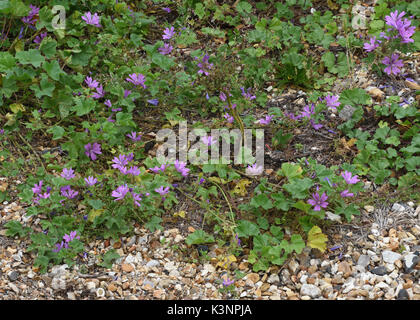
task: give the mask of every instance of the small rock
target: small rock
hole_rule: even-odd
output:
[[[16,271],[11,271],[8,275],[9,280],[12,281],[12,282],[17,280],[19,276],[19,273]]]
[[[382,252],[382,255],[384,262],[390,263],[392,264],[397,260],[401,259],[401,254],[388,250],[386,250]]]
[[[303,284],[300,290],[300,295],[303,296],[309,296],[313,298],[319,297],[321,295],[321,291],[317,286],[310,284]]]
[[[75,296],[74,292],[67,292],[67,296],[69,300],[76,300],[76,296]]]
[[[268,283],[273,284],[278,283],[280,280],[279,276],[276,274],[272,274],[268,277],[267,281]]]
[[[156,260],[149,260],[151,261],[147,262],[146,267],[150,268],[159,266],[160,264],[160,262]]]
[[[260,277],[259,276],[257,273],[252,273],[247,275],[247,279],[252,281],[254,284],[257,283]]]
[[[398,292],[397,299],[398,300],[409,300],[409,295],[406,289],[402,289]]]
[[[406,269],[406,272],[410,272],[420,261],[420,257],[414,254],[411,253],[404,257],[404,265]]]
[[[371,270],[371,273],[381,276],[386,275],[388,273],[386,268],[383,266],[379,266]]]
[[[345,261],[341,262],[338,266],[338,272],[343,272],[343,275],[350,275],[350,274],[352,271],[351,266]]]
[[[291,259],[291,260],[288,265],[289,269],[292,273],[295,273],[297,270],[299,266],[299,264],[295,259]]]
[[[114,283],[112,283],[108,285],[108,290],[112,292],[118,291],[117,290],[117,288]]]
[[[381,90],[379,88],[373,87],[368,87],[367,90],[368,94],[375,98],[379,100],[382,100],[385,95],[385,93]]]
[[[105,290],[102,288],[98,288],[96,292],[98,298],[99,297],[104,297],[105,295]]]
[[[367,255],[361,255],[358,260],[357,263],[357,265],[359,265],[363,267],[367,267],[369,265],[370,261],[370,257]]]
[[[92,291],[96,289],[96,285],[94,281],[91,281],[87,282],[86,286],[88,290]]]
[[[393,207],[392,205],[392,211],[399,212],[403,212],[405,209],[405,207],[397,203],[394,203]]]
[[[326,216],[329,220],[337,222],[341,222],[341,216],[333,213],[329,211],[326,211]]]
[[[123,263],[122,266],[122,270],[125,272],[131,272],[135,269],[134,268],[131,264],[125,263]]]
[[[365,205],[367,206],[364,206],[364,209],[369,213],[370,213],[374,211],[374,207],[369,205]]]
[[[341,111],[340,110],[339,116],[342,120],[347,121],[351,119],[353,114],[355,110],[356,109],[349,105],[345,105]]]

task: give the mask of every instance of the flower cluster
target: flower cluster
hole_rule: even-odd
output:
[[[187,177],[190,170],[191,169],[186,168],[186,163],[180,162],[178,161],[180,160],[176,160],[174,164],[175,169],[184,177]]]
[[[380,33],[379,37],[388,41],[392,39],[396,39],[400,38],[402,43],[411,43],[415,41],[411,38],[415,32],[416,27],[411,25],[411,21],[406,18],[402,19],[406,13],[403,10],[400,14],[397,9],[396,11],[392,12],[387,16],[385,18],[386,25],[390,26],[387,31],[387,34],[383,32]],[[403,61],[399,59],[399,54],[394,53],[390,56],[385,56],[381,61],[385,66],[384,72],[390,75],[398,75],[401,71],[402,66],[403,68]],[[364,43],[364,50],[367,52],[373,52],[378,48],[380,44],[384,44],[383,40],[378,40],[375,36],[370,38],[368,42]]]
[[[28,15],[28,16],[22,18],[22,21],[30,27],[34,28],[33,26],[35,25],[37,21],[37,17],[35,16],[38,16],[40,8],[32,5],[30,5],[31,10]]]
[[[209,63],[209,55],[205,54],[200,62],[197,63],[198,68],[199,66],[198,74],[203,74],[207,76],[209,75],[209,70],[213,68],[213,63]],[[197,56],[196,58],[195,56],[195,60],[198,60]]]
[[[138,176],[140,173],[140,169],[136,166],[131,166],[129,169],[128,166],[127,166],[129,162],[133,161],[134,157],[134,153],[130,153],[129,155],[120,154],[118,157],[114,157],[112,166],[114,169],[118,169],[119,171],[125,175],[130,174],[134,176]]]
[[[42,190],[43,180],[40,180],[37,185],[36,183],[32,189],[34,195],[34,199],[33,200],[35,204],[38,204],[40,199],[46,199],[50,197],[50,195],[51,187],[47,187],[45,193],[42,193]]]
[[[129,74],[129,77],[127,78],[126,79],[127,82],[131,82],[132,83],[136,86],[141,85],[144,89],[147,88],[145,84],[144,85],[145,80],[145,76],[143,74],[139,74],[133,73],[134,74]]]
[[[96,12],[93,16],[91,13],[92,12],[86,12],[82,18],[87,24],[95,26],[100,28],[101,27],[102,27],[100,23],[100,18],[98,14]]]
[[[57,253],[63,249],[63,248],[67,249],[70,242],[71,242],[75,239],[80,239],[80,236],[77,236],[77,231],[71,231],[69,235],[67,234],[66,233],[63,237],[63,241],[60,242],[62,243],[57,243],[55,249],[52,251]]]
[[[97,159],[97,157],[96,155],[102,154],[101,149],[101,145],[98,143],[93,143],[93,145],[90,143],[89,143],[84,146],[84,147],[86,151],[85,152],[86,155],[93,160],[93,161]]]

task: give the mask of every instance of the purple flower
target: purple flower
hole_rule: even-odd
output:
[[[316,124],[311,118],[310,123],[315,130],[318,130],[324,126],[321,124]]]
[[[69,199],[71,199],[75,198],[78,194],[78,192],[74,190],[71,189],[71,186],[68,185],[68,186],[63,187],[60,189],[61,195]]]
[[[160,171],[164,172],[165,170],[169,165],[165,164],[162,164],[161,167],[154,166],[156,167],[153,168],[151,168],[149,169],[155,173],[158,173]]]
[[[167,7],[165,7],[161,9],[165,11],[168,13],[172,12],[171,11],[171,9]]]
[[[93,145],[90,143],[89,143],[83,147],[86,149],[85,154],[93,160],[93,161],[97,159],[97,157],[96,155],[102,154],[101,149],[101,145],[97,143],[94,143]]]
[[[102,27],[100,24],[100,18],[96,12],[93,16],[92,16],[91,12],[86,12],[84,16],[82,16],[82,20],[84,20],[87,24],[92,25],[98,27]]]
[[[170,54],[173,49],[173,45],[172,47],[169,43],[164,43],[164,47],[162,47],[158,48],[159,53],[163,54],[161,55],[166,55]]]
[[[391,57],[385,57],[382,61],[383,64],[387,65],[387,66],[384,70],[389,76],[392,72],[392,74],[396,75],[402,71],[398,68],[401,67],[403,67],[403,63],[402,60],[398,60],[399,56],[399,55],[394,53]]]
[[[311,118],[312,115],[315,114],[315,110],[314,103],[313,105],[312,103],[310,108],[309,105],[307,105],[305,106],[303,111],[301,113],[301,117]]]
[[[352,197],[355,195],[352,193],[348,191],[350,190],[345,189],[347,190],[345,190],[340,193],[341,197]]]
[[[165,189],[162,185],[161,187],[155,189],[154,191],[158,193],[162,196],[167,195],[165,194],[169,193],[169,187],[165,187]]]
[[[135,205],[139,207],[141,206],[140,201],[142,200],[141,195],[133,192],[131,194]]]
[[[159,102],[158,99],[151,99],[146,101],[155,106],[157,106]]]
[[[224,116],[224,117],[228,122],[229,123],[233,123],[234,121],[234,117],[232,116],[228,113],[227,112]]]
[[[89,177],[84,179],[85,183],[86,181],[87,186],[91,186],[95,185],[98,181],[95,177],[89,176]]]
[[[107,107],[111,108],[112,106],[112,104],[110,100],[108,98],[104,103]]]
[[[137,132],[131,132],[131,133],[126,135],[127,137],[131,139],[131,140],[136,142],[141,140],[142,136],[143,135],[138,134],[140,135],[137,135]]]
[[[201,140],[205,145],[210,146],[216,143],[217,142],[211,135],[209,136],[203,136],[201,139]]]
[[[235,234],[235,238],[237,242],[237,245],[240,246],[241,242],[241,241],[238,236],[238,234]]]
[[[113,162],[112,167],[112,168],[116,168],[118,169],[127,165],[129,161],[128,160],[126,155],[121,154],[117,157],[119,158],[115,157],[114,158],[112,161]]]
[[[139,168],[136,166],[131,166],[133,167],[129,167],[131,168],[127,170],[127,174],[130,174],[134,176],[138,176],[141,172]]]
[[[36,37],[35,38],[33,41],[33,42],[38,44],[41,43],[42,39],[46,37],[47,36],[47,32],[43,32],[45,33],[42,33]]]
[[[341,175],[344,179],[347,184],[355,184],[360,181],[358,178],[358,176],[356,175],[352,177],[352,173],[347,171],[346,171],[341,174]]]
[[[167,28],[164,31],[164,33],[162,37],[165,40],[169,40],[175,35],[175,31],[174,27],[169,28],[171,29]]]
[[[96,87],[96,91],[97,92],[93,93],[92,97],[96,99],[100,99],[100,98],[104,97],[105,93],[103,89],[103,86],[102,85],[98,85],[100,86]]]
[[[35,184],[34,187],[33,186],[32,190],[34,194],[38,194],[42,192],[42,188],[43,180],[40,180],[38,184],[39,185]]]
[[[337,96],[332,96],[328,95],[325,97],[325,101],[328,108],[329,107],[333,109],[336,109],[341,103],[338,101],[339,97]]]
[[[145,76],[143,74],[139,74],[133,73],[134,74],[130,74],[128,78],[125,79],[127,80],[125,81],[130,82],[137,86],[140,85],[144,88],[146,88],[145,83],[144,85],[145,80]]]
[[[69,179],[75,178],[74,170],[72,168],[66,169],[68,168],[64,168],[62,173],[61,176],[62,177],[66,179],[67,180],[71,180]]]
[[[260,175],[262,173],[263,169],[263,167],[261,166],[257,166],[257,163],[256,163],[251,166],[249,164],[248,167],[246,169],[246,173],[249,175]]]
[[[209,63],[209,56],[205,54],[203,58],[201,59],[203,60],[196,65],[200,68],[199,69],[198,74],[203,74],[207,76],[209,75],[208,69],[212,69],[213,65],[213,63]]]
[[[250,94],[251,88],[249,88],[248,87],[247,92],[245,92],[243,87],[241,87],[242,95],[246,99],[251,100],[249,101],[256,99],[256,96],[251,94],[251,92]]]
[[[77,231],[71,231],[69,235],[65,234],[63,237],[63,240],[68,243],[74,240],[75,239],[80,239],[80,236],[75,236],[77,235]]]
[[[223,286],[227,287],[233,284],[234,282],[234,280],[229,280],[231,279],[227,278],[223,280]]]
[[[129,94],[130,95],[132,93],[131,90],[124,90],[124,98],[127,98]]]
[[[177,159],[174,164],[175,169],[179,172],[185,177],[188,176],[188,171],[189,173],[190,169],[186,168],[186,163],[181,162]]]
[[[40,198],[46,199],[50,197],[50,193],[48,190],[46,193],[40,194],[39,195]]]
[[[370,38],[368,43],[364,43],[364,49],[368,52],[370,52],[376,49],[379,45],[380,41],[375,39],[377,38],[375,36],[372,38]],[[375,42],[377,41],[378,43]]]
[[[259,118],[258,123],[264,125],[268,125],[270,123],[274,116],[272,115],[268,115],[266,116],[265,117],[265,118],[260,119]]]
[[[200,185],[204,183],[205,181],[205,179],[204,178],[200,178],[199,182],[197,183]]]
[[[220,93],[219,97],[221,101],[225,102],[227,98],[226,94],[224,92],[220,92]]]
[[[326,208],[328,206],[328,202],[325,201],[329,198],[328,197],[324,192],[320,197],[318,193],[313,193],[312,195],[312,199],[309,199],[307,202],[313,206],[314,206],[313,210],[316,211],[320,211],[322,206],[322,208]]]
[[[127,185],[122,185],[117,188],[117,189],[112,191],[112,197],[115,197],[116,199],[114,201],[122,200],[129,191],[129,187],[128,189]]]
[[[86,76],[85,83],[89,86],[87,87],[93,88],[97,88],[98,84],[99,85],[98,81],[95,80],[88,76],[87,78]]]
[[[57,253],[63,248],[64,244],[64,242],[60,242],[62,243],[57,243],[56,246],[56,248],[52,250],[53,252]]]

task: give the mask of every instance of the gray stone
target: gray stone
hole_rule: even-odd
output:
[[[151,281],[147,280],[144,280],[143,282],[143,286],[148,285],[150,285],[153,289],[155,287],[155,283]]]
[[[303,296],[309,296],[313,298],[319,297],[321,295],[321,291],[317,286],[310,284],[303,284],[300,290],[300,295]]]
[[[382,252],[382,255],[383,259],[385,262],[393,264],[395,261],[401,259],[401,254],[388,250],[386,250]]]
[[[353,114],[355,110],[356,109],[349,105],[345,105],[341,111],[339,112],[339,116],[342,120],[347,121],[351,119]]]
[[[160,264],[160,262],[156,260],[150,260],[146,265],[146,267],[150,268],[159,266]]]
[[[406,289],[402,289],[398,292],[397,299],[398,300],[409,300],[409,295]]]
[[[407,272],[410,272],[417,264],[420,260],[420,257],[414,254],[411,253],[404,257],[404,265],[406,269]]]
[[[11,271],[8,275],[9,280],[12,281],[12,282],[17,280],[19,276],[19,273],[16,271]]]
[[[384,266],[379,266],[371,270],[371,273],[381,276],[382,276],[388,273],[387,270]]]
[[[405,209],[405,207],[397,203],[394,203],[393,207],[392,205],[392,211],[401,212],[403,212]]]
[[[135,244],[137,239],[136,236],[135,236],[131,237],[131,238],[127,244],[128,247],[130,247]]]
[[[357,263],[357,265],[364,267],[367,267],[369,265],[370,261],[370,257],[367,255],[361,255],[358,260]]]
[[[278,275],[276,274],[272,274],[268,277],[267,282],[271,284],[279,283],[280,279]]]

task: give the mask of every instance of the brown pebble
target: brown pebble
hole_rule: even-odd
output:
[[[114,283],[112,283],[108,285],[108,290],[112,292],[114,292],[118,289],[117,288]]]
[[[122,263],[122,270],[125,272],[131,272],[135,269],[134,268],[131,264],[124,263],[123,265]]]
[[[248,273],[247,279],[251,280],[254,284],[259,281],[260,277],[257,273],[250,273],[249,275]]]

